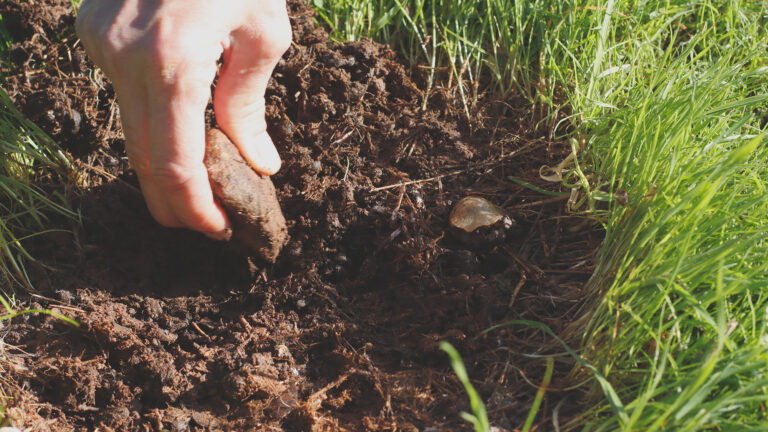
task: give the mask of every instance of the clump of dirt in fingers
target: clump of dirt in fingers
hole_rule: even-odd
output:
[[[206,148],[204,160],[213,194],[226,211],[232,225],[225,240],[236,242],[247,254],[251,254],[270,263],[274,263],[281,249],[287,240],[286,222],[281,210],[272,181],[268,177],[257,173],[244,159],[236,147],[222,131],[217,128],[211,128],[206,134]]]
[[[150,218],[126,161],[111,87],[92,68],[74,38],[69,3],[55,0],[33,3],[10,1],[0,11],[5,22],[19,16],[6,88],[22,111],[36,120],[77,159],[86,188],[77,200],[85,221],[71,236],[57,235],[28,246],[41,263],[29,269],[41,295],[32,297],[30,307],[47,307],[77,319],[78,329],[47,315],[28,315],[3,325],[8,381],[17,385],[8,411],[16,423],[34,430],[269,430],[304,431],[469,430],[457,412],[469,409],[468,399],[437,344],[444,339],[457,347],[488,409],[492,424],[503,431],[521,427],[541,381],[546,361],[536,356],[560,351],[545,334],[526,327],[505,327],[482,335],[488,327],[511,320],[537,320],[560,332],[576,319],[601,234],[587,221],[566,214],[567,196],[544,196],[507,179],[509,174],[550,190],[558,190],[538,177],[539,167],[562,161],[567,149],[535,126],[531,109],[483,101],[470,121],[450,101],[450,89],[437,88],[423,111],[423,88],[388,47],[365,41],[335,45],[315,23],[310,8],[298,3],[289,3],[295,42],[279,63],[267,91],[267,121],[284,163],[273,179],[291,237],[274,264],[264,265],[196,233],[162,228]],[[453,236],[448,223],[451,206],[468,194],[483,196],[518,221],[501,244],[470,245]],[[572,361],[557,356],[556,370],[536,422],[548,430],[555,405],[569,397],[559,410],[561,425],[578,410],[579,390],[569,390]],[[79,129],[72,128],[72,108],[80,114]]]

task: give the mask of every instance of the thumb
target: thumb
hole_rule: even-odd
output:
[[[291,32],[287,14],[283,8],[284,19],[262,21],[260,25],[246,26],[231,33],[230,46],[224,53],[224,61],[220,74],[214,97],[214,109],[218,125],[238,147],[245,160],[257,171],[269,176],[279,170],[281,163],[280,158],[274,145],[266,130],[265,111],[265,93],[268,81],[277,62],[290,45],[291,39]]]

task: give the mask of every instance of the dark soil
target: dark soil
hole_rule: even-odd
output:
[[[290,5],[295,42],[274,73],[267,95],[270,130],[284,160],[283,168],[273,178],[288,225],[290,240],[275,264],[263,265],[197,233],[160,227],[150,217],[126,161],[115,100],[108,81],[88,62],[74,35],[70,2],[1,0],[0,13],[15,43],[3,68],[6,89],[22,111],[55,138],[77,160],[81,191],[72,203],[82,211],[83,224],[70,235],[54,234],[28,246],[40,262],[29,269],[39,294],[31,297],[28,306],[54,309],[81,322],[77,328],[48,315],[27,315],[4,324],[4,388],[12,394],[8,411],[16,425],[31,431],[285,430],[418,431],[471,430],[457,413],[470,408],[467,397],[437,343],[448,340],[459,350],[497,430],[516,430],[523,424],[546,366],[542,355],[557,354],[555,374],[537,417],[538,430],[552,430],[553,415],[561,425],[578,414],[582,392],[568,376],[574,364],[548,336],[525,326],[509,326],[481,335],[484,329],[511,320],[537,320],[560,333],[581,316],[579,309],[601,235],[588,221],[567,215],[565,198],[542,195],[507,180],[509,174],[554,191],[538,175],[539,167],[563,160],[567,146],[551,139],[549,127],[528,107],[518,102],[484,99],[474,105],[471,122],[452,98],[452,89],[436,88],[423,112],[422,76],[413,77],[389,48],[366,41],[343,44],[329,43],[326,31],[315,27],[311,9],[296,3]],[[452,236],[447,220],[452,205],[468,194],[481,195],[505,209],[518,223],[501,245],[468,246]]]

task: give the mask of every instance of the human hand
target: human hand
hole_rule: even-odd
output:
[[[118,99],[128,158],[137,175],[149,210],[158,223],[171,227],[185,227],[205,233],[214,238],[222,238],[228,228],[228,220],[222,208],[215,203],[203,161],[205,148],[205,110],[210,97],[210,87],[216,75],[218,58],[224,56],[214,97],[214,109],[218,125],[238,147],[242,155],[256,171],[266,175],[274,174],[280,168],[280,158],[266,130],[264,96],[269,78],[276,64],[291,44],[291,31],[284,0],[232,0],[224,2],[205,0],[85,0],[80,7],[76,24],[77,32],[88,54],[112,81]]]

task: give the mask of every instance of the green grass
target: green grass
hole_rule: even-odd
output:
[[[393,2],[370,0],[313,0],[322,21],[330,25],[337,40],[369,37],[392,44],[410,61],[432,72],[432,86],[452,86],[470,111],[479,93],[488,89],[501,98],[517,94],[543,110],[543,121],[552,122],[556,111],[571,114],[555,131],[569,131],[575,161],[565,166],[578,181],[584,204],[571,210],[595,215],[607,231],[596,271],[587,286],[592,293],[585,316],[565,336],[584,335],[578,354],[595,370],[581,369],[595,378],[592,407],[566,429],[597,430],[676,431],[765,429],[768,392],[768,200],[768,146],[763,136],[768,120],[768,31],[768,4],[763,1],[665,0],[603,1],[535,0],[527,1],[402,0]],[[617,194],[629,198],[626,207],[615,198]]]
[[[22,241],[49,232],[50,215],[57,214],[73,218],[78,216],[70,210],[61,194],[61,185],[68,182],[73,172],[68,158],[46,134],[20,114],[4,91],[0,90],[0,282],[6,295],[15,286],[31,287],[24,265],[25,261],[35,259],[25,250]],[[44,190],[45,183],[50,186]]]
[[[50,232],[50,216],[55,215],[76,219],[77,215],[68,206],[62,192],[74,177],[74,169],[69,159],[54,141],[38,127],[27,119],[16,109],[5,90],[0,89],[0,295],[8,296],[17,287],[32,288],[25,269],[25,262],[35,259],[23,247],[23,241]],[[8,68],[8,49],[12,41],[0,16],[0,66]],[[8,313],[10,312],[6,298],[0,298]]]
[[[448,342],[442,341],[439,348],[448,354],[451,366],[465,390],[470,400],[470,405],[472,413],[463,412],[459,415],[473,425],[475,432],[487,432],[491,429],[486,409],[484,403],[471,382],[463,362],[457,350]]]
[[[33,288],[26,271],[26,263],[35,260],[24,247],[24,241],[50,232],[51,216],[55,215],[76,219],[78,215],[69,208],[62,193],[64,186],[71,183],[74,171],[69,159],[52,139],[20,113],[14,106],[5,90],[0,90],[0,321],[6,321],[23,314],[40,313],[51,315],[74,325],[79,325],[70,318],[49,310],[39,309],[25,309],[16,302],[15,290],[19,288],[28,289]],[[7,53],[11,40],[4,27],[0,15],[0,66],[6,67]],[[6,382],[0,379],[0,425],[8,425],[9,420],[5,413],[5,401],[8,397],[2,387]],[[0,349],[0,356],[5,355]]]

